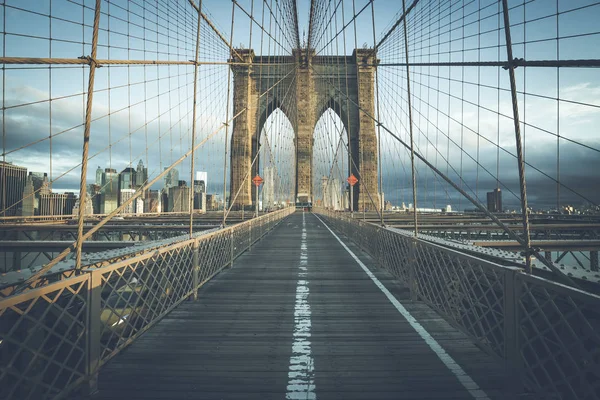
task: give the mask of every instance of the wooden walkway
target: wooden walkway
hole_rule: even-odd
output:
[[[185,302],[104,367],[100,374],[98,399],[424,399],[504,399],[503,388],[507,382],[503,373],[503,368],[425,305],[407,300],[408,293],[387,274],[376,269],[372,260],[346,241],[347,246],[373,273],[447,353],[440,357],[398,310],[350,254],[315,215],[298,212],[284,221],[269,235],[236,261],[233,268],[223,272],[201,289],[198,302]],[[448,367],[450,358],[459,366],[459,372]]]

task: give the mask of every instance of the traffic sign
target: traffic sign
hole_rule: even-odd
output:
[[[347,178],[347,182],[352,186],[354,186],[358,181],[358,179],[352,174]]]
[[[259,175],[256,175],[252,180],[253,182],[257,187],[261,185],[264,181]]]

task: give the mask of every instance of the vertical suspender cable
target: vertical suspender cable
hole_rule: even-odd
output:
[[[96,0],[94,18],[91,57],[90,55],[90,67],[88,85],[86,111],[83,142],[82,161],[80,187],[78,225],[78,232],[76,246],[76,267],[78,270],[81,266],[81,256],[83,240],[83,227],[85,211],[86,191],[86,181],[90,133],[92,110],[94,85],[96,65],[96,61],[100,15],[101,0]]]
[[[195,53],[194,78],[193,89],[193,103],[192,118],[191,159],[190,176],[189,207],[190,217],[189,222],[190,224],[189,229],[190,239],[193,235],[193,226],[194,204],[195,186],[194,179],[195,159],[195,155],[194,151],[195,147],[196,127],[197,101],[197,87],[199,64],[198,66],[199,56],[200,35],[201,27],[201,18],[202,0],[199,0],[199,5],[197,15],[197,31]]]
[[[378,164],[379,186],[380,219],[381,226],[384,226],[384,202],[383,193],[382,170],[382,163],[381,140],[381,126],[378,122],[377,127],[378,155]],[[375,81],[376,103],[377,107],[376,111],[377,119],[381,121],[380,106],[379,93],[378,70],[377,66],[375,66]],[[375,60],[374,64],[377,65],[376,39],[375,20],[374,5],[371,1],[372,19],[372,24],[373,38],[375,54]]]
[[[229,130],[229,115],[231,87],[231,68],[228,68],[227,81],[227,91],[226,114],[226,118],[224,152],[224,160],[223,183],[223,223],[222,221],[223,228],[226,224],[226,198],[227,188],[226,184],[227,178],[227,162]],[[231,28],[230,35],[229,48],[232,48],[232,46],[234,27],[235,3],[236,2],[232,2],[232,9]]]
[[[407,34],[407,23],[405,18],[403,22],[404,40],[406,66],[407,88],[408,109],[409,123],[410,143],[412,180],[413,202],[413,210],[414,232],[415,238],[418,234],[417,219],[417,192],[415,171],[414,150],[414,142],[413,129],[412,112],[411,93],[410,86],[409,63],[409,58]],[[406,13],[405,0],[402,0],[403,12]]]

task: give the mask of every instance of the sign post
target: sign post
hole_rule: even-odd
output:
[[[354,190],[354,186],[357,182],[358,184],[358,179],[351,173],[347,180],[351,187],[350,194],[350,209],[352,217],[353,215],[353,210],[354,206],[353,202],[354,202],[353,196]]]
[[[252,181],[256,187],[255,204],[255,217],[259,217],[259,211],[258,194],[260,185],[265,181],[257,174],[252,180]]]

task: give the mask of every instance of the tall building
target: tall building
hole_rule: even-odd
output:
[[[275,197],[276,189],[275,168],[273,166],[269,166],[263,168],[263,181],[264,179],[262,190],[262,200],[263,210],[268,210],[272,209],[276,207],[276,201]]]
[[[77,200],[77,198],[73,192],[65,192],[66,198],[65,202],[63,215],[72,215],[75,204]]]
[[[135,180],[135,187],[136,189],[144,186],[145,182],[146,184],[148,180],[148,173],[147,169],[144,165],[142,160],[140,160],[138,164],[136,169]]]
[[[207,173],[206,171],[196,171],[195,181],[196,180],[205,182],[204,183],[206,188],[208,187],[208,183],[207,178],[208,178]]]
[[[103,171],[99,165],[96,171],[96,177],[95,184],[99,186],[103,185],[102,184],[102,181]]]
[[[341,192],[342,190],[342,182],[338,179],[330,179],[324,176],[322,180],[323,206],[327,208],[335,210],[339,210],[344,208],[344,203]]]
[[[135,189],[136,175],[136,170],[130,167],[126,167],[119,175],[119,190],[128,189]]]
[[[168,192],[169,188],[178,186],[179,178],[179,171],[175,168],[173,168],[163,177],[164,181],[164,189]],[[167,169],[166,167],[165,170]]]
[[[87,192],[91,199],[93,207],[93,214],[101,214],[102,193],[101,188],[102,188],[100,184],[90,184],[87,188]],[[99,181],[102,182],[102,180]]]
[[[65,205],[67,197],[66,194],[50,193],[40,195],[39,210],[39,215],[45,216],[49,216],[64,215]]]
[[[501,189],[497,188],[490,192],[487,192],[487,205],[488,211],[493,212],[498,212],[498,213],[502,212],[502,194]]]
[[[119,178],[118,174],[116,170],[111,168],[106,168],[103,174],[102,179],[101,195],[100,204],[100,214],[107,214],[113,211],[117,208],[118,204],[118,190]]]
[[[168,204],[170,212],[189,212],[189,204],[190,188],[186,186],[186,181],[179,181],[177,186],[169,188],[168,197]]]
[[[122,205],[128,200],[132,198],[136,191],[135,189],[121,189],[119,193],[119,204]],[[133,214],[136,209],[136,203],[137,202],[133,201],[127,205],[121,212],[121,213],[126,214]]]
[[[31,216],[35,215],[37,207],[37,199],[34,187],[34,181],[31,171],[27,177],[25,187],[23,193],[22,211],[21,214],[23,216]]]
[[[215,194],[208,194],[207,193],[206,198],[207,208],[206,206],[207,211],[217,211],[219,206],[218,207],[218,202]]]
[[[138,197],[135,201],[135,213],[138,214],[143,214],[144,212],[144,200]]]
[[[193,203],[194,210],[200,210],[206,213],[206,193],[205,182],[201,180],[194,180],[194,186]]]
[[[161,191],[157,190],[149,190],[145,192],[144,203],[144,213],[161,213]]]
[[[20,214],[21,202],[26,183],[27,173],[27,169],[7,162],[0,161],[0,216],[15,216]]]
[[[94,213],[93,206],[91,198],[87,193],[86,195],[84,205],[85,209],[84,210],[84,215],[91,215]],[[78,198],[75,202],[73,209],[73,213],[72,214],[76,219],[79,214],[79,210],[81,198]]]

